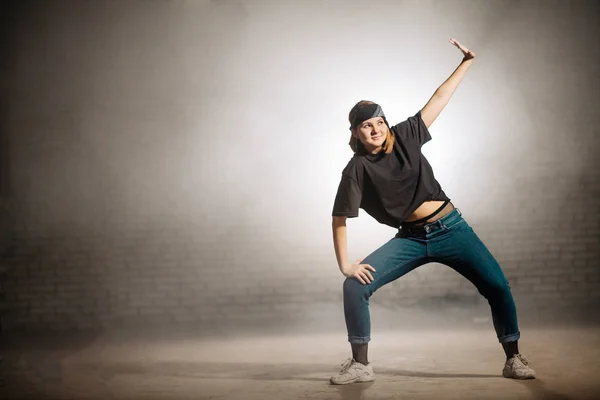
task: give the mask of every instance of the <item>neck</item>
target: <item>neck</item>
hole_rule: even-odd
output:
[[[376,154],[378,153],[382,150],[382,146],[373,147],[369,146],[366,146],[363,144],[365,151],[371,154]]]

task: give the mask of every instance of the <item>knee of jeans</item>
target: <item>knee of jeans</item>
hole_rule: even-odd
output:
[[[364,296],[369,297],[370,293],[369,290],[369,286],[361,283],[355,278],[346,278],[343,285],[343,291],[345,296]]]
[[[487,297],[493,296],[494,297],[499,297],[512,296],[511,290],[508,281],[504,280],[496,280],[486,285],[486,290],[482,293]]]

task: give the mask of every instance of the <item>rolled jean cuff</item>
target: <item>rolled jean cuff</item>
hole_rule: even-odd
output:
[[[365,344],[370,342],[371,338],[369,337],[364,337],[348,336],[348,341],[352,344]]]
[[[520,338],[520,332],[517,332],[517,333],[501,337],[498,338],[500,343],[504,343],[516,341]]]

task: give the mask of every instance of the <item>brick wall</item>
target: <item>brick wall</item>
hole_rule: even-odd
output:
[[[293,159],[301,166],[312,153],[302,153],[298,134],[287,138],[280,152],[260,153],[265,132],[248,132],[244,115],[254,116],[262,110],[257,103],[291,112],[280,97],[261,94],[241,68],[236,70],[237,48],[244,48],[245,11],[235,2],[223,3],[238,11],[221,14],[214,10],[187,9],[172,2],[135,3],[118,6],[94,2],[59,2],[47,7],[27,2],[11,11],[16,21],[10,37],[11,60],[2,68],[12,106],[4,123],[10,164],[0,175],[10,182],[10,222],[10,240],[2,257],[9,270],[6,293],[10,309],[8,327],[81,327],[143,323],[252,323],[256,318],[292,321],[315,313],[314,302],[340,304],[342,279],[335,264],[329,222],[332,193],[319,191],[330,177],[326,172],[289,169],[289,180],[278,178],[276,166]],[[486,114],[500,125],[485,134],[505,141],[496,149],[479,150],[480,158],[465,155],[457,164],[473,167],[446,185],[464,215],[503,266],[519,304],[540,309],[565,305],[588,307],[599,303],[600,177],[596,156],[598,145],[597,91],[586,92],[586,102],[578,92],[567,92],[577,85],[595,75],[594,53],[579,61],[577,73],[556,78],[550,88],[536,70],[510,63],[494,66],[494,79],[519,77],[513,94],[500,93],[510,110],[492,110]],[[442,265],[425,265],[377,293],[372,302],[396,306],[418,305],[437,300],[475,304],[484,301],[470,283]],[[203,124],[223,110],[233,110],[241,117],[227,119],[227,129],[202,131]],[[226,44],[199,41],[205,31],[227,25]],[[528,128],[504,133],[505,126],[520,127],[502,116],[536,119]],[[560,87],[565,99],[557,104],[552,96],[541,97],[535,90]],[[548,46],[566,48],[577,32],[547,40]],[[304,115],[281,116],[280,124],[294,120],[294,128],[302,131]],[[293,99],[301,94],[309,104],[321,92],[285,92]],[[519,98],[544,100],[545,111],[538,111],[539,101],[510,105]],[[196,20],[208,13],[214,21],[208,28]],[[530,27],[527,11],[519,14],[524,27]],[[223,94],[218,82],[234,82]],[[474,104],[459,94],[455,104]],[[166,14],[181,24],[164,24]],[[277,200],[286,192],[288,208]],[[561,19],[560,9],[547,18]],[[317,155],[331,156],[330,149]],[[596,43],[587,42],[590,53]],[[477,141],[477,131],[468,139]],[[371,250],[366,245],[356,251]]]
[[[59,327],[63,324],[79,326],[125,324],[147,321],[197,322],[230,320],[299,313],[313,300],[328,300],[339,296],[339,284],[330,284],[339,279],[332,273],[326,274],[319,284],[311,284],[312,278],[288,260],[282,259],[277,250],[268,248],[277,238],[239,227],[232,235],[214,235],[206,225],[183,229],[179,226],[169,226],[168,222],[149,219],[134,230],[114,231],[102,233],[82,233],[86,228],[71,224],[62,229],[30,231],[18,231],[10,259],[11,283],[8,288],[9,299],[14,302],[14,313],[11,318],[14,324],[46,324]],[[287,251],[290,258],[295,255]]]
[[[340,302],[342,281],[328,243],[306,250],[282,245],[278,235],[258,220],[227,229],[206,224],[184,223],[184,216],[149,217],[119,226],[116,222],[93,230],[85,223],[57,223],[43,227],[30,225],[17,228],[8,263],[11,272],[6,293],[13,309],[8,321],[11,326],[50,326],[54,327],[132,324],[144,322],[200,322],[249,321],[253,318],[295,318],[307,314],[315,302]],[[600,301],[600,275],[598,265],[600,228],[592,210],[598,210],[598,178],[578,177],[589,187],[578,194],[569,194],[574,210],[582,210],[567,215],[559,213],[560,205],[546,199],[546,217],[537,219],[521,214],[516,206],[511,217],[490,225],[471,223],[500,262],[511,284],[518,303],[536,306],[541,309],[567,305],[589,306]],[[474,304],[484,301],[471,284],[446,267],[437,264],[423,266],[381,290],[373,299],[373,303],[398,306],[417,305],[435,298]],[[528,197],[522,201],[539,201],[543,199]]]
[[[513,186],[500,188],[507,201],[501,205],[495,204],[491,209],[489,218],[483,221],[469,218],[469,207],[463,209],[464,215],[501,265],[508,279],[518,304],[541,311],[563,306],[577,306],[586,307],[597,306],[600,299],[600,267],[598,261],[600,254],[600,233],[599,202],[600,176],[596,169],[590,169],[586,175],[537,177],[517,180]],[[397,283],[398,291],[390,292],[388,304],[404,299],[416,304],[428,296],[451,301],[458,298],[475,303],[485,302],[470,283],[445,266],[431,264],[416,271]]]

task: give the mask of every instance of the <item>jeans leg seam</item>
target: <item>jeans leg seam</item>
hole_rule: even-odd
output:
[[[398,269],[408,265],[414,262],[412,259],[411,261],[405,262],[407,263],[400,264],[389,270],[384,274],[379,278],[382,279],[388,275],[392,272]]]

